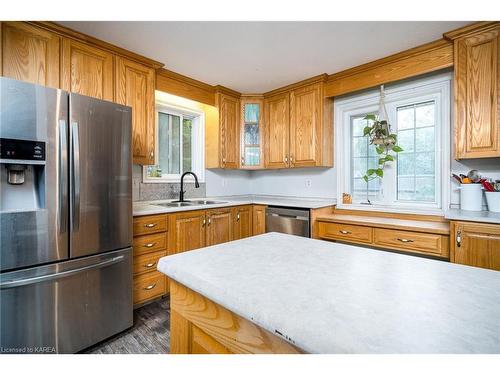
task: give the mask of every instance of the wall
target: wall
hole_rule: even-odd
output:
[[[233,170],[213,169],[209,170],[207,169],[205,174],[206,188],[206,192],[207,196],[241,195],[253,194],[251,172],[243,170]]]

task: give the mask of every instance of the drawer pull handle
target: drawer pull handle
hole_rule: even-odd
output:
[[[145,224],[144,227],[148,228],[152,228],[156,226],[158,224],[154,223],[148,223],[150,224]]]
[[[149,248],[150,248],[156,245],[156,242],[152,242],[154,243],[149,243],[144,245],[144,247]]]
[[[142,289],[146,290],[150,290],[154,288],[155,288],[156,284],[157,283],[150,285]]]
[[[340,230],[339,232],[342,234],[351,234],[352,232],[345,230]]]
[[[405,243],[410,243],[414,242],[413,240],[402,238],[397,238],[398,241]]]
[[[149,263],[143,266],[146,268],[150,268],[156,265],[156,261],[155,263]]]

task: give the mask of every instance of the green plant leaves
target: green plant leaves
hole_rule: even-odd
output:
[[[367,175],[369,176],[373,175],[376,171],[375,169],[368,169],[367,171]]]
[[[377,146],[376,149],[377,154],[381,154],[384,153],[384,147],[380,146]]]
[[[364,120],[369,120],[376,121],[376,116],[373,114],[369,114],[365,116]]]
[[[400,152],[404,150],[400,147],[401,146],[396,145],[394,147],[393,145],[392,151],[396,152]]]
[[[368,176],[366,175],[364,177],[363,175],[363,179],[366,181],[364,182],[368,182]]]
[[[385,161],[390,162],[390,161],[394,161],[394,157],[390,155],[386,155],[385,157]]]
[[[377,176],[382,178],[384,174],[383,169],[379,168],[375,170],[375,172]]]
[[[369,134],[371,132],[372,128],[373,127],[367,126],[363,129],[363,136],[365,136]]]

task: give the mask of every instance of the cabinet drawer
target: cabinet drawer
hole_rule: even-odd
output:
[[[167,237],[166,233],[158,233],[160,234],[155,234],[137,237],[134,237],[133,242],[134,256],[145,254],[149,254],[156,251],[162,250],[166,250],[167,246]]]
[[[373,228],[369,227],[328,222],[319,222],[319,238],[342,240],[354,242],[371,243],[373,235]]]
[[[167,215],[152,215],[154,216],[149,216],[135,217],[133,223],[133,232],[134,236],[144,235],[145,234],[163,232],[167,231]]]
[[[158,271],[153,272],[138,276],[134,280],[134,304],[138,304],[157,297],[164,295],[166,292],[166,276]]]
[[[134,275],[142,274],[151,272],[156,271],[158,260],[162,257],[167,255],[167,251],[161,251],[153,253],[135,256],[133,262],[133,271]]]
[[[446,238],[438,234],[422,233],[375,228],[374,231],[374,244],[379,246],[386,247],[393,249],[422,253],[445,257],[448,256],[448,248]]]

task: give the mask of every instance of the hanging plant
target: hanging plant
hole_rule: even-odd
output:
[[[384,174],[384,168],[386,164],[394,161],[394,155],[404,150],[400,146],[396,145],[397,141],[397,135],[394,133],[390,133],[390,126],[386,120],[379,120],[378,116],[370,114],[363,119],[369,121],[373,121],[373,125],[364,127],[363,136],[369,136],[370,144],[376,145],[376,151],[379,156],[378,163],[378,168],[374,169],[368,169],[363,177],[366,182],[378,178],[383,178]]]

